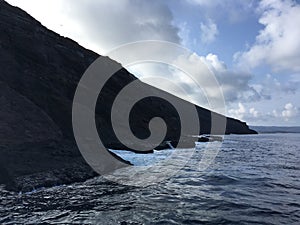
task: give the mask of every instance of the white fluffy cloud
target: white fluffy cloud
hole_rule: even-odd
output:
[[[290,103],[287,103],[284,108],[284,109],[281,114],[283,118],[287,121],[292,118],[296,116],[297,116],[298,112],[298,108],[292,105],[294,104]]]
[[[284,109],[275,109],[272,111],[272,115],[276,118],[281,118],[285,120],[286,121],[288,121],[299,116],[299,109],[291,103],[289,102],[288,104],[287,102],[283,108]]]
[[[249,111],[250,114],[255,118],[257,118],[259,116],[259,112],[254,108],[250,108]]]
[[[228,109],[227,114],[229,116],[240,119],[241,120],[246,120],[251,123],[252,122],[256,123],[255,122],[259,121],[263,122],[274,121],[275,117],[278,121],[280,121],[284,122],[281,124],[288,122],[291,124],[299,115],[299,108],[298,108],[291,103],[289,102],[284,105],[284,107],[280,108],[274,109],[270,112],[271,111],[266,111],[262,112],[258,110],[254,107],[251,107],[249,103],[241,104],[243,103],[238,103],[238,105],[234,108]]]
[[[262,109],[262,111],[259,110],[254,107],[250,106],[253,104],[249,103],[244,103],[246,104],[238,103],[237,107],[232,108],[227,111],[227,115],[233,117],[238,118],[242,120],[245,120],[251,123],[262,124],[267,124],[275,119],[282,122],[278,122],[278,124],[285,125],[290,124],[288,125],[293,125],[293,122],[297,120],[297,119],[300,115],[299,112],[300,112],[298,107],[294,106],[291,102],[284,104],[284,106],[282,107],[277,107],[276,109],[265,111],[267,110]],[[274,107],[276,107],[275,104]]]
[[[234,109],[229,109],[228,112],[229,116],[240,119],[241,121],[244,117],[246,112],[246,108],[245,107],[242,103],[238,103],[238,108]]]
[[[210,19],[206,22],[208,23],[202,23],[202,21],[200,25],[201,33],[201,40],[204,44],[208,44],[214,41],[219,32],[216,24]]]
[[[232,117],[237,118],[241,120],[247,119],[245,120],[250,120],[250,121],[254,119],[255,120],[260,119],[258,118],[262,116],[260,112],[253,107],[252,107],[248,110],[246,106],[240,102],[239,101],[237,108],[233,108],[229,109],[228,110],[227,114]]]
[[[252,68],[266,63],[271,66],[273,70],[277,70],[300,71],[300,31],[299,27],[300,21],[300,5],[291,0],[264,0],[260,2],[258,11],[262,13],[259,21],[264,27],[256,37],[255,43],[246,51],[235,54],[235,59],[243,66]]]

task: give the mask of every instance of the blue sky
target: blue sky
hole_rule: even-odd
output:
[[[115,1],[103,0],[7,0],[12,4],[20,7],[37,19],[44,25],[62,35],[72,38],[80,44],[97,52],[103,54],[120,45],[136,41],[151,40],[161,40],[173,42],[189,49],[194,54],[180,63],[194,68],[195,76],[201,76],[201,71],[197,70],[198,62],[206,63],[214,73],[223,91],[226,107],[225,114],[240,119],[252,125],[282,125],[291,126],[300,125],[300,27],[300,1],[284,0],[264,0],[260,1],[248,0],[239,1],[229,0],[124,0]],[[169,70],[162,69],[158,66],[152,68],[148,66],[133,68],[139,77],[150,71],[168,79],[176,80],[179,85],[185,86],[190,83],[179,73]],[[198,104],[206,106],[201,100],[200,92],[194,90],[189,92],[193,100]],[[152,83],[159,87],[172,92],[167,85]]]

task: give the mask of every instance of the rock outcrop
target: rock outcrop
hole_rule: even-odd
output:
[[[83,180],[96,175],[84,161],[75,143],[72,128],[72,102],[77,85],[82,75],[88,67],[99,55],[82,47],[72,40],[61,36],[49,30],[21,9],[11,6],[4,1],[0,0],[0,105],[0,183],[6,183],[9,187],[21,190],[27,190],[34,187],[72,182],[79,180]],[[148,98],[136,105],[133,111],[131,124],[133,132],[140,138],[148,137],[148,121],[155,116],[163,117],[168,126],[168,131],[165,140],[172,140],[176,146],[176,141],[180,132],[180,124],[178,116],[170,104],[153,98]],[[115,97],[122,88],[137,78],[124,69],[115,74],[107,83],[101,94],[96,109],[96,125],[101,128],[99,135],[107,148],[122,149],[126,147],[115,137],[110,121],[110,107]],[[255,133],[243,122],[226,117],[227,122],[226,133],[246,134]],[[200,133],[210,133],[211,119],[211,112],[203,108],[197,106],[201,127]],[[156,92],[163,92],[148,85],[141,83],[144,88],[149,88]],[[181,104],[191,104],[183,100]]]

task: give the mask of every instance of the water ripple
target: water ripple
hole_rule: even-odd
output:
[[[86,224],[116,224],[129,225],[152,224],[266,224],[300,224],[300,174],[299,170],[300,146],[299,134],[277,135],[227,136],[222,148],[214,163],[204,172],[198,171],[196,166],[201,158],[201,149],[197,151],[190,163],[175,176],[161,183],[144,188],[130,187],[116,184],[99,177],[84,182],[36,190],[25,193],[13,193],[0,188],[0,224],[33,224],[37,223]]]

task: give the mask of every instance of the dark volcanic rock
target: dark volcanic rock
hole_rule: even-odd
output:
[[[66,183],[83,180],[95,175],[90,168],[84,161],[75,143],[72,128],[72,101],[78,83],[82,75],[88,67],[99,55],[82,47],[72,40],[63,37],[47,29],[25,12],[0,0],[0,101],[1,105],[0,110],[0,183],[5,183],[12,188],[27,190],[33,187]],[[176,146],[176,141],[180,135],[180,124],[178,115],[172,105],[162,100],[152,97],[146,99],[135,105],[130,118],[130,122],[133,133],[140,138],[144,138],[149,135],[148,124],[149,120],[157,116],[163,118],[168,126],[168,130],[165,140],[171,140]],[[97,127],[102,129],[98,132],[106,147],[118,149],[126,148],[116,137],[112,129],[110,121],[110,113],[112,102],[122,88],[137,78],[124,69],[115,74],[106,84],[99,97],[96,109],[96,119]],[[234,119],[227,118],[226,134],[235,133],[241,134],[254,133],[246,124]],[[197,106],[201,125],[200,133],[210,133],[211,123],[211,112],[207,110]],[[140,83],[143,88],[151,90],[154,94],[162,91],[148,85]],[[181,104],[191,104],[183,100]]]

